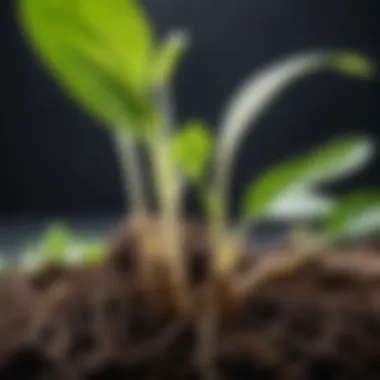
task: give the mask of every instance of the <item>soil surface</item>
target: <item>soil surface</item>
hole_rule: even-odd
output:
[[[0,279],[0,379],[58,379],[98,380],[109,379],[205,380],[260,379],[365,380],[380,379],[380,250],[373,244],[314,252],[300,259],[289,247],[280,247],[275,251],[264,254],[251,250],[241,253],[238,265],[222,287],[210,287],[206,281],[210,256],[206,229],[197,224],[189,224],[181,231],[190,282],[191,307],[183,313],[175,307],[168,273],[157,258],[162,235],[156,224],[151,224],[144,250],[151,255],[142,259],[142,233],[127,225],[123,226],[111,244],[105,263],[86,267],[66,268],[51,264],[34,273],[5,273]]]

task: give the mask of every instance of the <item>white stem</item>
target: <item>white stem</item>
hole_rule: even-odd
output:
[[[127,132],[120,130],[113,134],[115,148],[123,183],[123,196],[125,203],[125,207],[127,208],[129,202],[133,215],[139,215],[147,211],[147,204],[143,185],[142,172],[140,165],[138,148],[135,141],[133,139]]]
[[[178,292],[178,302],[186,302],[186,295],[184,294],[186,281],[186,274],[184,268],[180,235],[181,210],[180,203],[180,182],[170,156],[169,146],[174,120],[173,106],[170,100],[167,88],[160,88],[158,96],[155,101],[160,114],[160,123],[163,124],[157,126],[156,132],[151,138],[149,142],[149,148],[159,201],[159,207],[162,214],[162,226],[166,244],[166,248],[167,262],[170,268],[170,272],[173,277],[173,285]]]

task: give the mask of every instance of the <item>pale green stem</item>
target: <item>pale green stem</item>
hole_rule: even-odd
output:
[[[212,228],[214,232],[214,252],[216,261],[225,261],[221,254],[229,228],[228,223],[228,218],[230,191],[229,187],[237,148],[246,135],[248,130],[256,126],[261,117],[273,102],[283,91],[288,85],[305,76],[316,73],[326,62],[324,54],[312,53],[293,57],[283,62],[279,62],[249,79],[232,100],[220,128],[221,134],[217,148],[215,175],[213,179],[213,191],[211,196],[214,204],[219,210],[211,215]],[[220,266],[215,263],[216,268]]]
[[[159,124],[156,128],[156,133],[153,134],[149,140],[149,147],[158,196],[159,208],[162,215],[162,225],[165,238],[166,246],[167,261],[170,267],[170,272],[173,277],[173,285],[178,292],[180,302],[185,301],[183,291],[185,290],[186,278],[182,250],[180,230],[181,217],[180,196],[180,183],[172,160],[170,154],[169,147],[172,128],[173,130],[173,112],[168,93],[166,88],[162,88],[156,103],[160,114]]]
[[[147,211],[147,203],[143,184],[142,171],[140,165],[138,147],[136,143],[128,133],[122,130],[119,130],[113,134],[114,144],[123,183],[123,196],[126,209],[129,202],[133,216],[145,214]]]
[[[184,269],[181,243],[180,238],[180,218],[177,200],[177,190],[175,178],[173,174],[172,166],[165,142],[158,136],[155,138],[151,139],[149,147],[154,171],[159,203],[159,207],[162,218],[162,225],[165,242],[165,252],[171,275],[173,276],[173,287],[178,291],[179,301],[182,302],[183,291],[186,279],[186,275]]]

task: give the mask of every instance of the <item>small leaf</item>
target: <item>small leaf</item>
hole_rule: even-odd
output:
[[[110,126],[120,125],[136,129],[142,118],[150,111],[146,92],[146,81],[152,41],[144,19],[133,0],[111,0],[106,2],[99,0],[77,0],[73,1],[59,0],[20,0],[20,17],[27,38],[55,78],[71,98],[100,120]]]
[[[40,248],[43,252],[43,256],[47,257],[51,259],[62,259],[64,256],[71,239],[70,233],[66,226],[59,224],[54,224],[47,230],[43,236],[40,244]]]
[[[340,72],[345,75],[356,77],[371,78],[375,75],[376,70],[374,65],[372,61],[365,56],[354,52],[339,52],[331,54],[331,64],[332,68]]]
[[[314,187],[330,181],[337,180],[355,172],[364,166],[372,156],[374,152],[374,147],[371,141],[361,136],[348,136],[335,139],[324,146],[313,151],[303,156],[281,163],[263,174],[247,188],[243,201],[243,212],[246,218],[259,217],[266,215],[272,206],[286,197],[292,197],[300,192],[312,190]]]
[[[376,191],[372,190],[362,190],[342,197],[337,203],[328,219],[326,221],[326,232],[328,236],[335,238],[356,238],[371,234],[380,232],[380,190]]]
[[[210,131],[204,123],[199,121],[190,121],[174,135],[171,147],[171,152],[173,160],[181,172],[194,182],[198,182],[201,180],[208,163],[212,149],[212,137]]]
[[[163,43],[158,51],[156,59],[153,69],[154,74],[153,79],[154,83],[158,84],[162,84],[170,82],[173,78],[176,70],[178,66],[180,59],[182,58],[188,44],[188,39],[187,35],[181,32],[177,32],[175,33],[171,33]]]

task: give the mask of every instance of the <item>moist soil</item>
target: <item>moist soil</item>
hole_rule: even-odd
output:
[[[188,222],[181,230],[190,291],[190,302],[185,311],[176,307],[176,291],[170,284],[170,275],[159,259],[161,230],[153,223],[142,233],[126,222],[110,243],[106,261],[100,264],[72,267],[49,264],[32,273],[6,272],[0,279],[0,379],[8,380],[29,379],[58,380],[149,379],[220,380],[259,379],[365,380],[380,379],[380,252],[375,245],[350,246],[320,250],[301,257],[285,246],[265,252],[242,250],[235,268],[222,284],[210,283],[208,273],[211,254],[205,226]],[[144,259],[141,242],[144,238],[147,246]]]

